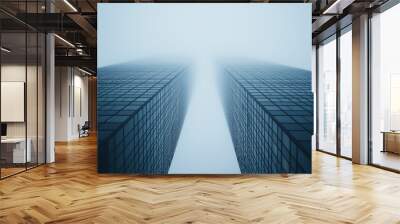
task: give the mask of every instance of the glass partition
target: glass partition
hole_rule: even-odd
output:
[[[23,32],[19,33],[2,33],[1,38],[2,53],[1,60],[1,119],[2,132],[1,141],[1,170],[2,178],[22,171],[26,169],[26,163],[30,158],[30,150],[27,151],[26,133],[26,107],[25,103],[26,95],[26,76],[27,72],[26,61],[26,34]]]
[[[9,29],[3,21],[0,21],[0,44],[1,49],[0,66],[0,81],[1,99],[0,97],[1,125],[0,164],[0,178],[4,178],[11,175],[21,172],[45,162],[45,60],[46,56],[45,51],[45,35],[25,24],[21,22],[15,21],[8,15],[0,13],[0,20],[14,21],[17,25]],[[40,1],[29,2],[27,6],[27,1],[19,1],[17,5],[17,12],[21,13],[26,12],[35,13],[43,10],[42,6],[44,2]],[[12,2],[5,6],[15,8]],[[2,2],[0,6],[6,5]]]

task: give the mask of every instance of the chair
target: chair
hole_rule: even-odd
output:
[[[85,122],[82,126],[78,125],[79,137],[79,138],[84,137],[90,136],[89,135],[90,124],[89,121],[85,121]]]

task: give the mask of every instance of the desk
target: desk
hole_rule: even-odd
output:
[[[400,132],[398,131],[385,131],[387,132],[382,132],[383,134],[383,152],[390,152],[398,154],[400,154]]]
[[[1,139],[2,151],[2,155],[3,159],[5,159],[7,163],[16,163],[16,164],[20,163],[31,162],[31,145],[32,143],[30,138],[27,139],[27,148],[25,151],[25,138],[8,138],[4,139]]]

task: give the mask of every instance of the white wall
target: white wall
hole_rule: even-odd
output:
[[[56,67],[55,98],[55,141],[67,141],[79,138],[78,125],[83,125],[88,119],[88,77],[75,68],[69,67]]]
[[[69,68],[65,67],[56,67],[55,72],[55,141],[64,141],[68,140],[69,125],[68,124],[69,110],[68,112],[69,105],[68,100],[69,102],[69,94],[68,96],[70,81]]]
[[[75,69],[74,81],[73,86],[74,84],[74,96],[72,96],[74,100],[75,101],[70,103],[75,105],[71,109],[72,113],[71,126],[72,127],[71,132],[72,137],[75,138],[79,137],[78,128],[77,129],[78,124],[83,125],[85,121],[88,121],[88,77],[86,76],[82,76],[82,73],[79,72],[77,76],[76,71]]]

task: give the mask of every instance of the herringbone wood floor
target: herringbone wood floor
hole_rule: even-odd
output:
[[[57,144],[57,163],[40,167],[7,179],[0,181],[0,223],[172,223],[375,223],[400,223],[400,175],[368,166],[351,165],[351,162],[318,152],[313,152],[313,175],[292,175],[288,176],[276,175],[250,176],[178,176],[156,177],[109,175],[100,175],[96,173],[96,142],[94,137],[66,144]]]

